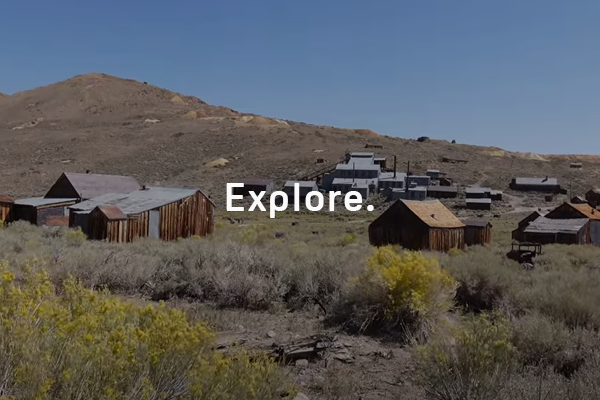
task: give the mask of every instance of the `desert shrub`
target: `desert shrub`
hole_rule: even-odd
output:
[[[357,235],[354,233],[346,233],[340,240],[340,246],[346,246],[357,242]]]
[[[107,292],[87,290],[73,278],[67,279],[58,296],[46,273],[35,273],[27,269],[21,282],[17,283],[13,274],[3,264],[0,287],[0,386],[6,399],[158,399],[173,398],[186,399],[274,399],[280,397],[280,389],[285,388],[285,383],[278,374],[278,367],[264,356],[239,353],[228,356],[214,350],[213,334],[202,323],[191,323],[182,311],[164,307],[141,307],[111,296]]]
[[[426,257],[421,252],[397,251],[392,245],[374,249],[372,255],[367,261],[368,267],[365,272],[354,279],[349,290],[337,306],[335,312],[331,317],[331,322],[343,323],[346,328],[355,331],[367,333],[407,334],[419,336],[428,332],[441,314],[450,308],[455,289],[455,282],[440,266],[436,258]]]
[[[423,387],[431,398],[439,400],[488,399],[498,399],[507,379],[516,369],[516,353],[510,341],[510,329],[508,323],[500,315],[483,313],[468,316],[462,324],[455,328],[451,337],[444,336],[416,348],[415,355],[418,376]]]
[[[65,237],[66,235],[66,240],[68,244],[68,245],[77,247],[82,245],[86,240],[87,238],[85,234],[79,229],[73,229],[67,231]]]

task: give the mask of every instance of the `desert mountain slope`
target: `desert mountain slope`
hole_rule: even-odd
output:
[[[263,177],[276,179],[280,183],[323,167],[315,162],[320,157],[332,163],[342,157],[345,151],[372,151],[387,158],[391,165],[396,154],[399,170],[406,170],[408,160],[412,172],[423,173],[429,168],[439,168],[461,184],[482,184],[505,190],[512,176],[557,176],[566,187],[570,183],[576,195],[600,182],[599,158],[591,156],[548,156],[531,153],[510,153],[498,148],[473,146],[442,140],[421,141],[383,136],[366,129],[340,129],[241,113],[224,107],[213,106],[195,97],[183,95],[143,83],[102,74],[87,74],[42,87],[0,98],[0,192],[20,197],[43,194],[63,171],[129,174],[148,184],[185,185],[201,186],[221,207],[225,205],[226,183],[242,177]],[[468,164],[450,164],[439,161],[442,156],[467,160]],[[569,169],[569,163],[575,161],[584,162],[583,170]],[[383,147],[365,150],[367,143]]]

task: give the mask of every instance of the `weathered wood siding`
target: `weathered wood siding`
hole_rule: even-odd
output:
[[[464,228],[431,228],[427,225],[400,202],[393,205],[369,226],[369,237],[371,245],[375,246],[394,245],[398,245],[406,249],[413,250],[427,250],[445,252],[453,248],[464,248]]]
[[[428,250],[442,252],[447,252],[451,249],[455,248],[460,249],[464,248],[464,228],[433,228],[429,230],[429,243]]]
[[[477,226],[465,226],[465,235],[464,239],[467,246],[482,245],[486,245],[492,243],[492,231],[490,226],[483,227]]]
[[[11,217],[12,207],[13,209],[13,203],[4,202],[0,202],[0,220],[3,221],[9,221]]]
[[[159,214],[159,238],[165,241],[175,240],[179,238],[188,238],[195,235],[204,236],[214,233],[214,206],[205,196],[198,192],[194,195],[158,208]],[[142,237],[148,237],[150,230],[150,210],[137,214],[128,216],[127,220],[117,220],[109,221],[100,211],[96,210],[90,214],[88,222],[89,238],[95,240],[107,240],[111,242],[130,242]]]
[[[80,196],[70,182],[67,177],[63,174],[59,178],[51,187],[46,194],[45,197],[50,198],[79,198]]]

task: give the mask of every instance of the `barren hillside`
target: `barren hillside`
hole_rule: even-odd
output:
[[[217,202],[224,205],[226,183],[238,177],[268,177],[283,181],[320,167],[315,161],[321,157],[333,163],[347,150],[364,150],[366,143],[384,146],[373,150],[391,160],[397,154],[399,168],[406,169],[409,160],[413,172],[420,173],[429,168],[439,168],[462,184],[485,184],[504,190],[513,175],[545,176],[557,176],[566,187],[571,181],[574,192],[582,192],[600,180],[597,170],[599,158],[591,156],[549,156],[532,153],[511,153],[498,148],[473,146],[442,140],[417,141],[410,139],[381,136],[367,129],[348,130],[241,113],[224,107],[213,106],[195,97],[179,94],[141,82],[100,74],[88,74],[74,77],[65,81],[3,97],[0,102],[0,172],[0,191],[19,196],[41,195],[62,171],[83,171],[89,168],[92,172],[130,174],[149,184],[173,184],[196,185],[206,189]],[[439,162],[442,156],[465,159],[468,164],[451,164]],[[582,171],[570,170],[569,163],[575,161],[584,162]]]

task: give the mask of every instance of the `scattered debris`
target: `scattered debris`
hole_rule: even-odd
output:
[[[161,121],[157,119],[156,119],[147,119],[143,122],[148,123],[157,123]]]
[[[324,150],[317,149],[312,151],[315,153],[321,153],[325,151],[326,150]]]
[[[266,337],[273,338],[277,335],[276,334],[275,332],[271,330],[272,331],[268,331],[266,335],[268,336]]]
[[[229,162],[230,161],[224,158],[220,158],[207,163],[206,162],[206,166],[210,168],[222,167],[228,164]]]
[[[270,354],[279,361],[288,362],[304,359],[309,360],[317,358],[322,358],[325,351],[334,345],[335,338],[325,335],[314,335],[289,344],[277,346]]]
[[[295,364],[297,367],[301,367],[303,368],[308,367],[309,363],[310,362],[306,359],[300,359],[296,360]]]
[[[295,396],[294,400],[310,400],[309,397],[304,394],[300,392]]]
[[[285,233],[280,232],[276,232],[275,235],[276,238],[280,239],[285,238]]]

